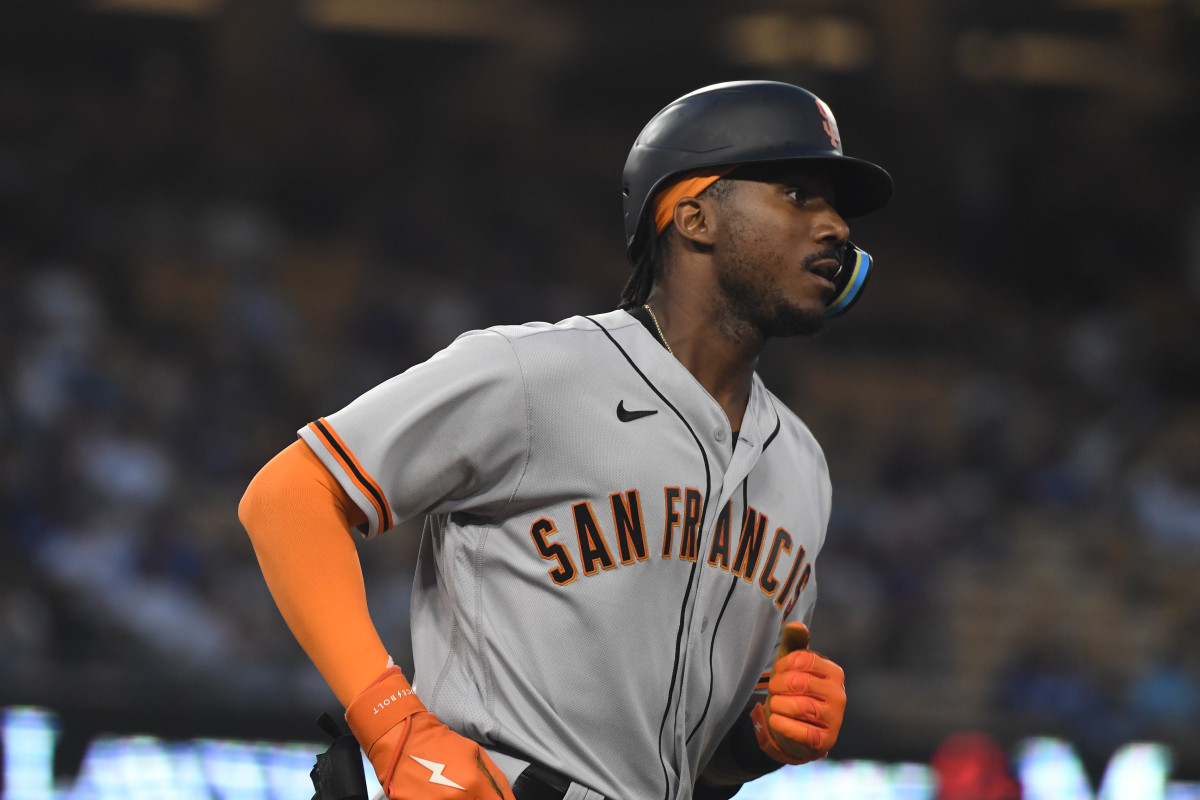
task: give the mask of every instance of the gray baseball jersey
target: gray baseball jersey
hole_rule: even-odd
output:
[[[639,321],[623,310],[593,316],[468,332],[442,351],[298,432],[368,516],[370,536],[383,532],[401,520],[427,514],[413,593],[414,686],[426,705],[452,728],[482,743],[509,747],[611,798],[689,797],[700,770],[738,718],[772,662],[785,621],[810,618],[817,590],[812,565],[824,539],[832,499],[826,461],[810,430],[755,378],[736,444],[723,409]]]

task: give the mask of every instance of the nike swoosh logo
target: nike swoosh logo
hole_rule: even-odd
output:
[[[632,411],[625,409],[622,399],[619,403],[617,409],[617,417],[622,422],[627,422],[658,413],[657,409],[638,410]]]

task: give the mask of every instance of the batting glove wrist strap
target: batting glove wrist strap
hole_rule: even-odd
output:
[[[504,774],[477,743],[454,732],[426,709],[398,668],[392,666],[347,706],[346,719],[356,738],[366,752],[387,798],[393,800],[419,798],[423,800],[515,800]]]
[[[398,667],[391,667],[384,672],[351,702],[346,711],[346,720],[356,738],[374,764],[376,754],[372,752],[379,740],[390,730],[414,714],[427,711]]]

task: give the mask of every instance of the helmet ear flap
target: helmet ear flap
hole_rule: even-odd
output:
[[[852,243],[847,242],[842,255],[840,268],[833,280],[835,287],[834,297],[828,304],[825,311],[825,317],[834,317],[845,313],[857,302],[864,288],[873,263],[872,257]]]

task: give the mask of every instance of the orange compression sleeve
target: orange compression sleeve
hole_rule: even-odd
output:
[[[239,517],[249,535],[268,588],[287,625],[341,703],[346,706],[386,668],[389,656],[369,615],[362,571],[351,528],[367,521],[365,516],[305,442],[297,440],[267,463],[251,481],[238,507]]]

